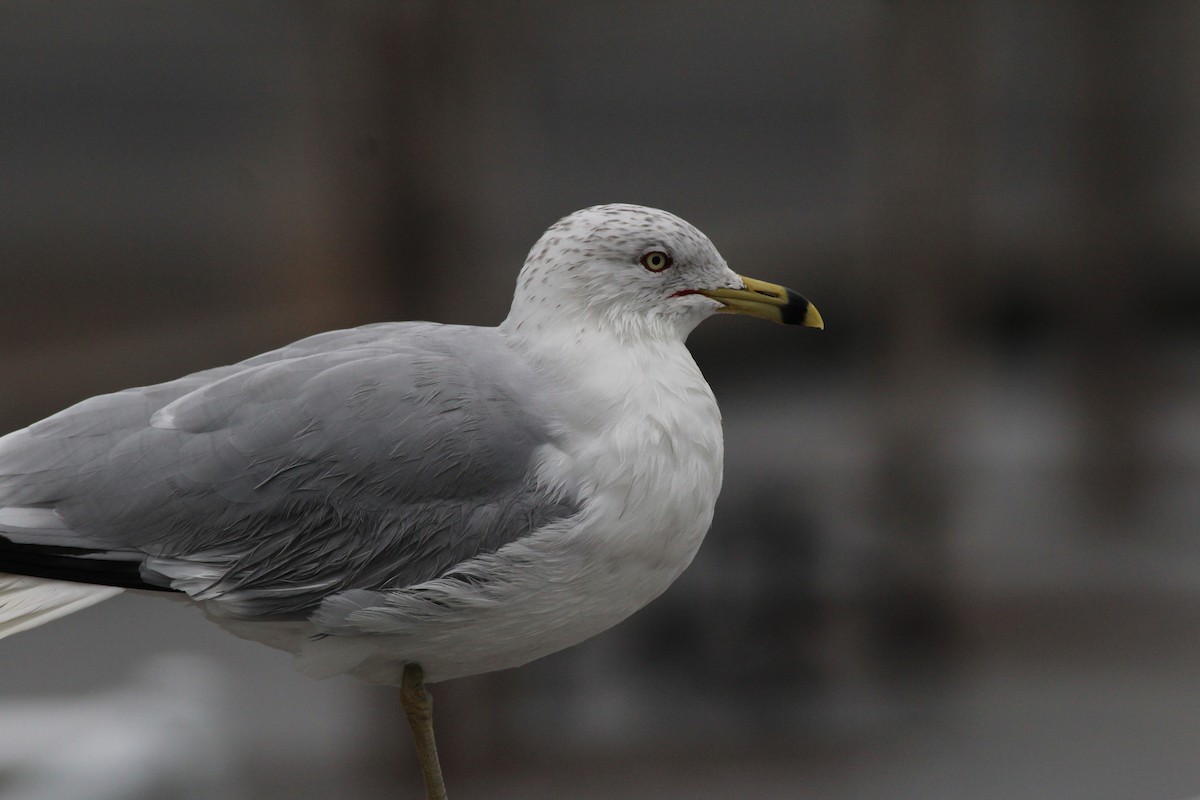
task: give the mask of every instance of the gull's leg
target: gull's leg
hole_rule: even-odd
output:
[[[435,745],[432,721],[432,699],[424,687],[423,670],[418,664],[409,663],[404,666],[401,688],[401,702],[413,734],[417,752],[424,779],[428,800],[448,800]]]

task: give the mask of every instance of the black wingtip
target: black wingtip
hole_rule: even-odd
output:
[[[131,589],[158,591],[174,591],[168,586],[148,583],[140,568],[143,555],[91,550],[73,547],[40,545],[14,542],[0,535],[0,572],[28,577]]]

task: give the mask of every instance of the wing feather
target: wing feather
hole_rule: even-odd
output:
[[[542,448],[553,447],[551,427],[535,412],[538,378],[491,329],[399,323],[320,335],[231,367],[206,371],[166,384],[93,398],[0,441],[0,505],[11,507],[0,511],[0,571],[134,587],[177,589],[237,617],[305,615],[336,592],[403,588],[438,577],[473,556],[487,552],[577,510],[576,500],[535,478]],[[32,519],[44,522],[44,537],[37,527],[17,525]]]

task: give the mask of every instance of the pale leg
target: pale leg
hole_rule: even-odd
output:
[[[412,731],[425,784],[428,800],[448,800],[435,745],[432,721],[432,699],[424,686],[422,668],[416,664],[405,664],[401,687],[401,702]]]

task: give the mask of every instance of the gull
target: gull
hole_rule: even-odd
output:
[[[233,634],[293,653],[299,669],[318,678],[346,673],[370,682],[399,685],[429,799],[446,797],[433,737],[431,700],[424,684],[518,666],[591,637],[624,619],[662,593],[690,563],[710,525],[722,479],[723,440],[718,405],[684,343],[690,331],[713,313],[735,313],[822,329],[822,317],[808,301],[788,288],[737,275],[699,229],[665,211],[625,203],[587,207],[556,222],[534,245],[519,274],[510,312],[497,328],[400,321],[322,333],[247,360],[162,383],[93,397],[0,440],[0,637],[42,624],[130,589],[182,597]]]

